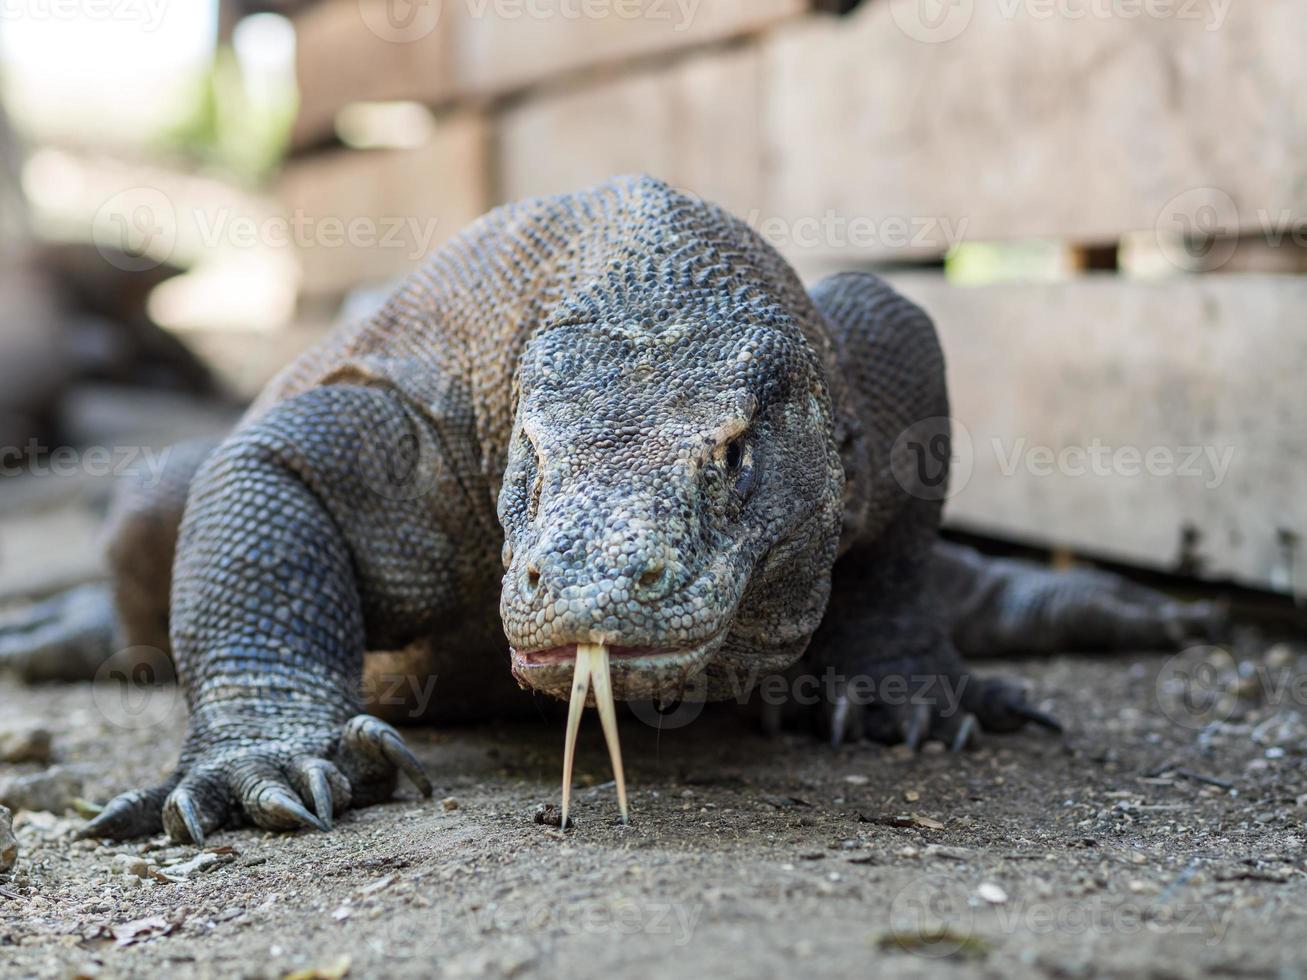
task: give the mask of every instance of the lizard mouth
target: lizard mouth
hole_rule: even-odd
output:
[[[632,666],[653,666],[688,657],[694,653],[697,648],[682,648],[643,646],[607,646],[610,661],[623,661]],[[554,666],[562,664],[575,665],[578,655],[579,644],[571,644],[541,650],[521,652],[513,650],[514,665],[529,670],[539,667]]]
[[[530,651],[511,650],[513,675],[524,685],[569,701],[562,783],[562,826],[567,827],[570,805],[573,764],[581,716],[588,704],[597,707],[610,756],[623,823],[628,819],[627,794],[616,720],[615,698],[633,699],[683,689],[687,681],[705,666],[725,639],[722,632],[693,647],[611,646],[600,644],[571,644]]]
[[[613,645],[604,645],[610,668],[614,697],[618,700],[633,700],[676,695],[708,663],[724,638],[724,634],[717,634],[693,645],[676,647]],[[575,671],[585,644],[569,644],[534,650],[511,649],[512,674],[523,685],[562,700],[569,700]]]

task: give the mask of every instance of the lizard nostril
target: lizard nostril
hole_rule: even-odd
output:
[[[532,564],[527,565],[525,580],[526,587],[528,592],[534,592],[539,587],[540,577],[540,572],[536,565]]]

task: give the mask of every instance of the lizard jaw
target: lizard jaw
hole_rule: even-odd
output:
[[[631,700],[675,697],[685,690],[691,679],[701,672],[716,654],[726,636],[724,631],[693,646],[680,647],[625,646],[604,643],[609,658],[614,695],[618,700]],[[563,700],[569,700],[574,669],[582,643],[528,651],[511,648],[511,672],[521,685]],[[596,636],[595,641],[602,641],[604,637]]]

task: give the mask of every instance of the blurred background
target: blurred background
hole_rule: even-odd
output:
[[[174,439],[223,429],[270,376],[341,318],[366,315],[388,286],[473,218],[503,200],[579,188],[617,173],[645,171],[735,210],[812,279],[843,268],[879,270],[936,317],[949,359],[958,460],[948,519],[953,530],[1070,560],[1073,555],[1254,591],[1286,603],[1307,593],[1302,535],[1307,526],[1307,332],[1307,60],[1307,22],[1296,0],[272,0],[9,0],[0,15],[0,472],[0,595],[44,593],[100,573],[95,533],[111,479]]]

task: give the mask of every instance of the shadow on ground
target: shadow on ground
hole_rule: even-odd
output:
[[[220,832],[203,851],[155,840],[117,845],[70,841],[78,817],[20,812],[15,825],[23,853],[13,874],[0,877],[0,955],[6,975],[69,976],[341,975],[370,976],[768,977],[794,975],[934,976],[978,972],[996,976],[1289,976],[1306,969],[1307,883],[1301,823],[1307,798],[1298,654],[1268,653],[1265,687],[1198,711],[1173,690],[1177,661],[1151,656],[992,666],[1022,672],[1070,726],[1064,739],[1030,733],[989,740],[963,757],[858,746],[833,750],[801,734],[765,739],[732,714],[710,713],[686,728],[658,731],[628,717],[622,731],[635,819],[621,827],[597,724],[583,734],[576,828],[566,833],[534,822],[537,805],[557,801],[562,727],[544,724],[410,732],[410,742],[436,779],[437,795],[347,814],[332,833],[276,836],[253,830]],[[183,728],[183,708],[168,698],[150,726],[127,728],[90,685],[30,689],[0,684],[2,724],[38,723],[52,730],[57,762],[80,795],[93,801],[160,777],[173,763]],[[41,770],[30,764],[0,767],[0,777]]]

